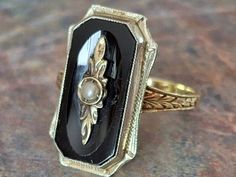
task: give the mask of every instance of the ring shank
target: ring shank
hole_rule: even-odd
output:
[[[199,98],[199,95],[192,88],[179,83],[174,83],[174,82],[162,79],[154,78],[149,78],[147,81],[147,86],[144,97],[142,111],[145,112],[169,111],[176,110],[186,110],[193,109],[196,105]]]
[[[148,78],[147,85],[147,86],[155,88],[163,91],[164,92],[176,94],[181,95],[192,95],[192,96],[196,95],[196,93],[192,88],[179,83],[175,83],[171,81],[166,80],[157,78]]]

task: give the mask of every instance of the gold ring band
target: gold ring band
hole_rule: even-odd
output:
[[[193,109],[196,105],[199,99],[199,95],[197,94],[195,90],[190,87],[184,85],[179,83],[175,83],[171,81],[166,80],[157,78],[149,78],[147,81],[147,85],[144,97],[142,109],[143,112],[150,112],[167,111],[184,110],[188,110]]]

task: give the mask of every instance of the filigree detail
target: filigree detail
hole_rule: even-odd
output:
[[[197,99],[196,97],[187,96],[183,97],[177,96],[170,94],[168,94],[160,93],[155,90],[153,90],[149,88],[147,88],[145,94],[143,102],[143,111],[150,111],[157,110],[155,111],[168,110],[178,110],[191,109],[195,106]]]
[[[81,82],[79,83],[78,88],[78,95],[80,99],[81,103],[81,113],[80,117],[81,123],[81,129],[82,141],[83,145],[87,144],[88,141],[90,137],[92,130],[92,125],[96,125],[98,118],[98,109],[102,108],[103,106],[103,100],[106,96],[106,92],[105,88],[107,83],[107,78],[104,78],[104,74],[106,70],[107,65],[107,61],[103,59],[105,53],[106,47],[105,37],[101,37],[98,41],[94,51],[93,57],[89,59],[89,65],[88,70]],[[83,94],[83,90],[85,93],[86,89],[82,88],[88,83],[94,87],[97,94],[93,99],[90,99],[86,98]]]

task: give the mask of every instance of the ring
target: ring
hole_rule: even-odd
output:
[[[142,15],[109,8],[96,5],[93,5],[79,24],[73,25],[69,28],[67,54],[67,58],[65,69],[58,73],[57,84],[60,89],[60,93],[59,102],[52,121],[49,133],[55,144],[59,152],[59,158],[62,165],[78,169],[101,176],[111,176],[123,165],[134,158],[137,152],[137,138],[139,125],[140,113],[145,112],[171,111],[180,110],[189,110],[195,107],[199,99],[199,95],[191,88],[182,84],[166,80],[155,78],[148,78],[157,53],[157,44],[152,38],[146,25],[146,18]]]

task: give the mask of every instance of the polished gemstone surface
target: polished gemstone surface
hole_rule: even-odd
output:
[[[70,50],[61,105],[59,112],[59,122],[57,128],[55,140],[59,148],[66,157],[94,164],[102,164],[114,156],[116,152],[116,147],[118,142],[127,94],[127,90],[133,61],[135,56],[136,42],[132,34],[127,26],[123,24],[97,19],[90,19],[82,24],[74,30],[71,48]],[[82,127],[80,119],[81,111],[81,102],[78,96],[77,91],[78,85],[85,76],[88,69],[88,64],[89,58],[94,55],[94,49],[98,40],[102,36],[104,36],[106,40],[106,50],[103,58],[107,61],[107,67],[104,75],[108,80],[106,86],[107,94],[102,104],[102,108],[98,110],[97,123],[91,128],[91,135],[87,143],[82,144],[81,135],[81,129]],[[89,84],[84,89],[83,96],[90,98],[94,97],[96,93],[89,92],[92,90],[97,89]],[[98,51],[97,55],[100,55]]]

